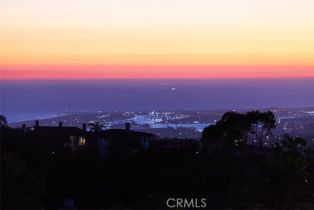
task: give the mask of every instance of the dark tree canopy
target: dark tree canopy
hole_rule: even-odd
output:
[[[237,146],[246,143],[247,139],[249,133],[254,133],[254,125],[264,128],[269,133],[276,125],[276,120],[274,114],[270,111],[266,112],[254,111],[244,113],[228,112],[223,115],[221,120],[220,120],[214,125],[212,125],[204,129],[202,136],[202,140],[205,145],[211,142],[215,142],[222,145],[227,146]]]
[[[287,153],[291,155],[295,155],[297,156],[301,154],[305,149],[306,145],[306,141],[302,138],[298,137],[292,137],[288,135],[285,135],[281,141],[275,144],[275,147],[281,151],[285,153]]]
[[[7,119],[4,115],[0,115],[0,127],[4,127],[7,126]]]
[[[98,122],[93,123],[95,122],[91,122],[87,124],[91,127],[91,131],[95,132],[99,132],[106,127]]]

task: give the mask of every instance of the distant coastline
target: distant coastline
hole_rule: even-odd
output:
[[[184,110],[172,111],[160,111],[156,110],[152,111],[120,111],[108,112],[104,111],[86,112],[65,112],[61,114],[37,115],[33,119],[22,121],[9,122],[9,126],[13,127],[21,127],[24,123],[27,127],[31,127],[35,125],[35,120],[39,120],[41,126],[50,126],[57,127],[61,121],[64,126],[68,126],[82,128],[84,124],[99,122],[106,129],[120,129],[125,127],[125,123],[131,123],[132,130],[153,133],[164,138],[173,137],[199,139],[204,128],[210,125],[214,125],[222,116],[225,113],[229,111],[234,111],[242,113],[258,109],[218,109],[208,110],[192,110],[188,111]],[[291,135],[296,135],[301,136],[309,141],[314,142],[312,139],[314,135],[312,128],[314,125],[314,107],[302,108],[284,108],[273,107],[258,110],[263,111],[272,111],[276,117],[278,126],[277,133],[284,133],[288,132]]]
[[[38,120],[46,120],[61,117],[63,117],[67,115],[67,113],[57,114],[39,114],[33,113],[35,114],[25,114],[23,117],[23,114],[18,116],[12,117],[14,118],[10,117],[13,115],[9,115],[8,120],[9,124],[23,123],[24,122]]]

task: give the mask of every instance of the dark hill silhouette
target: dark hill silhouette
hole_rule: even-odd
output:
[[[314,209],[314,153],[306,147],[305,141],[297,137],[283,136],[282,140],[270,145],[249,144],[251,139],[263,141],[272,138],[271,132],[276,122],[272,113],[255,111],[247,113],[230,112],[225,114],[220,121],[204,130],[202,141],[190,139],[161,139],[153,134],[133,131],[128,124],[125,129],[98,129],[89,131],[73,127],[63,127],[61,122],[57,127],[40,126],[38,121],[34,127],[14,129],[1,125],[1,209],[61,209],[65,198],[66,203],[81,209],[167,209],[166,202],[168,198],[205,198],[207,205],[205,209],[259,209],[263,210],[292,209]]]

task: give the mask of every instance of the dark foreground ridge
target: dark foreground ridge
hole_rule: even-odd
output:
[[[301,138],[284,135],[274,141],[272,132],[276,125],[276,120],[272,112],[251,111],[247,113],[228,112],[215,124],[204,129],[201,140],[185,139],[164,139],[152,134],[131,130],[131,125],[127,122],[124,129],[105,129],[98,123],[83,124],[83,129],[75,127],[64,127],[61,121],[58,126],[40,126],[39,120],[31,127],[11,128],[7,126],[5,117],[1,115],[1,209],[163,209],[275,209],[314,209],[314,154],[311,148],[306,147],[306,142]],[[265,146],[264,142],[272,142]]]

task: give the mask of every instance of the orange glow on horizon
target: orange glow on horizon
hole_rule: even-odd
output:
[[[242,66],[202,65],[186,65],[182,66],[178,65],[83,65],[77,66],[73,65],[69,66],[51,65],[47,66],[35,65],[19,66],[21,65],[9,65],[2,69],[0,76],[2,80],[50,80],[61,79],[65,80],[78,79],[219,79],[258,78],[314,78],[314,66],[277,66],[269,65],[247,66]]]

